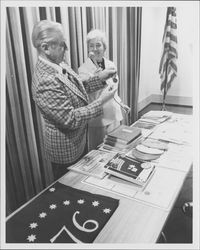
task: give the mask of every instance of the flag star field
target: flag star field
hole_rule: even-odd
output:
[[[6,223],[6,242],[9,243],[89,243],[93,242],[119,205],[119,200],[111,198],[106,196],[95,194],[67,186],[57,182],[48,189],[43,192],[32,201],[11,217]]]

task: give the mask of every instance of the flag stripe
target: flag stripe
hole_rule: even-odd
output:
[[[172,41],[176,43],[177,43],[177,38],[175,34],[170,33],[170,31],[169,31],[165,34],[167,35],[165,36],[170,38],[170,41]]]
[[[171,61],[170,64],[170,65],[173,69],[174,72],[177,72],[177,65],[173,62],[175,61]]]
[[[164,46],[165,50],[166,48],[166,52],[168,52],[172,54],[176,57],[177,57],[177,52],[176,48],[171,45],[171,41],[170,43],[165,43]]]
[[[174,55],[165,53],[162,58],[161,61],[162,63],[160,65],[161,68],[159,69],[159,73],[162,75],[160,76],[165,75],[166,66],[167,62],[166,58],[168,55],[168,59],[170,62],[170,63],[176,72],[177,72],[177,67],[175,63],[173,62],[174,61],[169,59],[171,59],[175,56]]]
[[[175,72],[174,74],[173,72],[172,75],[171,75],[169,80],[168,78],[168,83],[166,87],[167,89],[167,90],[171,87],[171,83],[176,76]],[[164,86],[162,86],[164,89],[165,86],[165,78],[161,84],[162,85]]]
[[[168,20],[167,22],[167,26],[169,26],[173,28],[173,29],[177,29],[177,24],[171,20]]]
[[[177,75],[177,68],[176,61],[178,57],[177,48],[177,37],[176,33],[177,29],[176,18],[176,8],[172,7],[168,7],[167,10],[166,20],[162,42],[163,42],[163,50],[160,62],[159,68],[159,72],[161,81],[161,85],[160,87],[161,91],[165,90],[164,92],[165,96],[167,92],[170,87],[172,82]]]

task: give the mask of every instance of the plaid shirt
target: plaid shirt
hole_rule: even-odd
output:
[[[88,96],[86,92],[91,92],[103,88],[104,84],[100,81],[99,77],[93,77],[84,82],[84,86],[79,77],[68,65],[63,65],[66,70],[66,74],[61,74],[54,68],[47,64],[42,60],[38,59],[32,81],[32,90],[33,98],[39,109],[44,119],[45,124],[44,129],[44,145],[47,156],[52,162],[65,164],[66,163],[71,163],[80,157],[84,150],[86,142],[86,130],[88,121],[102,114],[103,111],[101,101],[97,100],[90,104],[88,104]],[[69,81],[68,74],[72,75],[76,80],[76,82]]]

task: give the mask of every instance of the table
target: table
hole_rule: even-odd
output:
[[[152,198],[146,199],[145,193],[148,187],[134,197],[134,199],[130,199],[124,196],[93,186],[83,183],[83,181],[86,177],[85,175],[71,171],[62,177],[59,182],[66,185],[83,190],[112,197],[120,200],[120,205],[94,241],[94,243],[126,243],[130,244],[141,243],[156,243],[159,237],[181,189],[184,181],[192,165],[192,159],[189,153],[187,159],[185,166],[182,169],[177,162],[175,167],[164,165],[167,164],[166,159],[162,160],[163,165],[158,167],[160,173],[159,178],[162,178],[159,185],[156,183],[154,175],[150,181],[151,185]],[[177,132],[177,136],[182,129],[188,137],[191,116],[173,114],[172,121],[169,120],[159,127],[152,136],[159,136],[163,128],[166,129],[166,124],[168,123],[173,132],[173,125],[181,127]],[[175,188],[171,189],[170,198],[170,202],[162,206],[159,203],[159,196],[164,195],[161,191],[159,195],[159,188],[163,185],[165,191],[167,185]],[[183,143],[187,143],[186,147],[192,152],[192,146],[189,141]],[[166,177],[166,173],[170,173],[174,178],[171,179],[171,183]],[[176,144],[176,148],[183,147],[181,144]]]
[[[85,177],[85,175],[74,173],[76,172],[70,172],[63,177],[60,181],[61,183],[69,185],[73,187],[100,194],[106,195],[120,200],[120,204],[118,208],[106,225],[94,241],[96,243],[155,243],[157,241],[170,213],[182,187],[184,181],[192,165],[192,159],[190,154],[190,158],[188,148],[192,153],[192,147],[190,143],[187,147],[188,156],[184,166],[180,163],[173,166],[163,166],[162,171],[167,171],[171,173],[175,176],[178,176],[171,183],[167,183],[171,186],[175,185],[176,187],[173,191],[170,203],[167,209],[157,206],[153,206],[147,202],[141,202],[141,200],[135,199],[130,199],[108,191],[99,188],[94,186],[89,186],[82,182]],[[184,138],[181,134],[181,127],[186,133],[186,139],[193,137],[191,135],[187,137],[189,132],[191,116],[185,115],[173,114],[174,124],[169,120],[160,126],[155,132],[152,137],[158,136],[165,127],[165,126],[170,127],[170,131],[172,131],[180,126],[180,130],[175,130],[177,139]],[[164,174],[162,183],[169,182]],[[162,162],[167,164],[166,159],[162,159]],[[183,147],[183,146],[175,144],[177,148]],[[186,125],[183,127],[183,122]],[[172,142],[172,147],[175,145]],[[154,177],[153,177],[151,181],[152,182]]]

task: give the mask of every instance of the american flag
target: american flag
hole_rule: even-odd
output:
[[[168,7],[167,10],[166,20],[162,42],[163,44],[163,50],[161,59],[160,63],[159,72],[161,80],[161,86],[160,88],[162,92],[163,90],[164,98],[165,98],[167,92],[170,87],[173,80],[177,75],[177,68],[176,61],[178,57],[177,48],[177,27],[176,12],[176,8],[172,7]]]
[[[17,213],[12,216],[6,223],[6,242],[9,243],[92,243],[102,229],[119,205],[119,200],[114,199],[106,196],[95,194],[67,186],[57,182],[50,187],[35,199]]]

